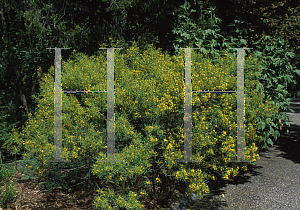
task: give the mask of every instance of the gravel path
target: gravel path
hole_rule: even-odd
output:
[[[250,165],[247,172],[236,177],[231,181],[218,181],[214,186],[210,186],[211,193],[206,195],[201,199],[193,193],[190,197],[183,196],[181,200],[177,203],[173,203],[171,210],[185,210],[189,209],[193,210],[200,209],[229,209],[242,210],[257,209],[300,210],[300,123],[300,98],[293,98],[290,106],[296,113],[287,112],[290,117],[290,127],[285,125],[282,130],[280,138],[275,141],[273,147],[269,147],[260,153],[260,157],[255,166]],[[289,130],[289,134],[283,134],[287,127]]]

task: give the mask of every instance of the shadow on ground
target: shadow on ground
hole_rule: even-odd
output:
[[[211,181],[208,185],[210,190],[210,194],[205,195],[201,198],[193,193],[190,197],[183,196],[179,203],[175,206],[170,209],[173,210],[185,210],[190,209],[194,210],[199,209],[214,209],[212,210],[221,209],[228,209],[228,204],[226,201],[222,201],[222,195],[226,194],[226,186],[231,185],[243,185],[252,183],[250,180],[251,178],[259,176],[269,176],[267,175],[275,172],[269,166],[271,161],[278,161],[278,157],[288,160],[292,161],[296,164],[300,164],[300,155],[299,151],[300,145],[300,106],[300,98],[293,98],[291,102],[291,106],[289,108],[293,109],[296,113],[293,113],[287,110],[288,115],[290,115],[290,126],[284,125],[280,132],[280,136],[274,143],[273,147],[269,146],[260,152],[260,160],[256,161],[256,165],[249,165],[247,172],[242,172],[231,180],[227,181],[221,180],[215,181]],[[287,128],[289,130],[288,135],[286,132]],[[261,172],[258,171],[263,171],[263,175]]]
[[[284,125],[284,126],[281,133],[280,139],[274,143],[278,146],[278,147],[283,153],[279,155],[279,156],[292,161],[295,163],[300,163],[300,155],[299,151],[300,145],[300,138],[299,140],[300,134],[300,98],[293,98],[291,104],[290,108],[294,110],[295,112],[293,113],[289,112],[290,118],[290,126],[288,126]],[[288,134],[286,134],[286,129],[290,130]]]

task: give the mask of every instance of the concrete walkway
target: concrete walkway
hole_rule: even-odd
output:
[[[275,141],[273,147],[269,147],[260,153],[260,157],[255,166],[250,165],[247,172],[236,177],[231,181],[217,181],[214,186],[210,186],[211,193],[200,199],[197,195],[193,194],[189,197],[183,196],[179,203],[173,203],[171,210],[185,210],[189,209],[193,210],[200,209],[229,209],[240,210],[263,209],[271,209],[300,210],[300,98],[293,98],[290,106],[296,113],[287,112],[290,117],[290,121],[289,134],[283,134],[287,127],[283,127],[280,138]]]

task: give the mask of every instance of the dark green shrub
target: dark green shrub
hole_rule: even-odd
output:
[[[218,63],[217,54],[222,50],[228,47],[234,48],[247,47],[252,47],[252,50],[245,50],[248,52],[255,52],[253,58],[263,60],[260,63],[259,72],[260,76],[257,78],[264,88],[264,100],[271,98],[279,108],[279,112],[271,118],[263,119],[259,117],[256,119],[258,123],[258,132],[264,139],[259,146],[259,148],[263,149],[269,144],[273,146],[273,139],[277,140],[280,135],[278,131],[278,121],[284,119],[286,125],[291,125],[288,123],[289,115],[285,114],[289,105],[290,99],[287,99],[288,95],[288,91],[286,89],[286,82],[291,83],[296,83],[294,76],[296,74],[300,75],[300,70],[294,65],[298,64],[291,61],[296,56],[293,50],[290,46],[288,40],[284,40],[277,37],[266,36],[263,33],[261,41],[255,41],[248,43],[242,36],[243,31],[239,29],[239,23],[243,23],[245,21],[234,20],[235,23],[232,23],[228,26],[235,26],[237,38],[230,36],[225,37],[221,34],[219,25],[222,20],[217,17],[214,13],[215,8],[211,8],[203,9],[206,19],[203,19],[204,23],[209,23],[207,27],[202,23],[196,23],[189,17],[191,13],[196,12],[191,7],[189,2],[185,2],[180,8],[178,16],[178,22],[174,25],[174,29],[172,32],[177,35],[176,39],[174,41],[174,47],[182,47],[186,45],[190,47],[197,47],[202,49],[198,50],[194,50],[204,53],[209,53],[209,57],[213,63]],[[236,50],[231,50],[232,55],[236,56]],[[177,55],[179,51],[175,51]]]

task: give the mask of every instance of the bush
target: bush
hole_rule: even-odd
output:
[[[12,143],[5,144],[7,148],[20,148],[23,144],[27,152],[23,155],[40,161],[36,169],[42,177],[47,168],[50,174],[58,164],[66,166],[86,166],[85,169],[78,169],[76,176],[87,176],[91,173],[113,185],[113,188],[99,189],[94,201],[97,209],[110,209],[114,206],[136,209],[143,209],[142,201],[144,196],[149,196],[151,183],[155,198],[162,206],[175,190],[167,184],[171,180],[188,182],[187,194],[196,193],[200,196],[210,192],[206,182],[210,179],[228,179],[237,175],[240,170],[246,170],[247,163],[227,163],[236,157],[235,142],[236,130],[236,94],[193,93],[193,160],[203,160],[196,163],[176,163],[175,160],[182,160],[184,156],[184,60],[184,51],[178,56],[171,57],[151,48],[141,54],[137,53],[138,49],[135,44],[124,54],[120,54],[116,49],[114,58],[115,68],[115,130],[116,160],[125,160],[125,162],[98,162],[106,159],[106,110],[107,102],[106,93],[62,94],[63,131],[62,129],[63,159],[73,161],[69,163],[49,163],[44,160],[53,160],[54,143],[53,139],[54,106],[53,77],[55,67],[51,66],[49,74],[45,74],[40,83],[42,98],[35,98],[39,108],[35,116],[29,115],[29,120],[21,132],[13,128],[11,135]],[[245,152],[246,160],[255,161],[259,158],[257,145],[265,140],[256,133],[258,125],[267,118],[275,115],[279,110],[270,99],[263,101],[263,87],[257,80],[259,68],[257,61],[253,59],[253,55],[249,55],[245,60],[245,89],[246,93],[245,106]],[[218,58],[219,62],[213,65],[209,59],[196,51],[192,52],[192,64],[193,91],[208,90],[236,90],[236,58],[228,49]],[[62,62],[62,90],[96,90],[105,91],[107,86],[107,72],[106,55],[88,57],[82,54],[76,54],[73,60]],[[65,179],[58,171],[55,176],[59,178],[55,186],[67,190],[78,181],[72,171]],[[134,188],[138,180],[142,180],[138,188]],[[50,181],[44,185],[53,188]],[[158,193],[157,186],[161,187]]]
[[[267,143],[273,146],[273,142],[271,138],[275,138],[276,141],[280,135],[270,126],[272,126],[278,129],[278,127],[275,123],[279,120],[284,120],[286,125],[290,126],[289,119],[289,115],[287,115],[287,111],[290,104],[291,99],[288,99],[288,92],[285,86],[286,81],[289,83],[296,83],[293,74],[298,73],[296,74],[300,75],[300,70],[297,69],[294,64],[291,64],[291,59],[296,55],[290,48],[288,40],[283,40],[273,36],[273,42],[271,42],[271,36],[265,36],[263,33],[263,40],[260,42],[256,42],[252,43],[262,52],[256,54],[255,57],[259,57],[263,55],[261,64],[260,65],[260,69],[261,77],[258,78],[260,83],[264,85],[264,99],[271,98],[279,108],[278,113],[271,118],[266,119],[267,124],[262,123],[261,130],[257,132],[267,140],[261,147],[262,149],[267,147]],[[290,109],[293,113],[295,111]]]
[[[13,171],[7,169],[6,164],[2,164],[3,159],[5,159],[4,155],[5,151],[2,147],[2,146],[7,138],[7,131],[8,131],[10,127],[6,121],[5,121],[8,116],[11,116],[8,114],[1,114],[5,111],[1,111],[0,120],[1,118],[0,129],[0,143],[1,147],[0,148],[0,208],[8,208],[9,204],[13,199],[17,197],[17,195],[15,189],[14,190],[15,185],[15,181],[11,182],[12,175]],[[8,106],[0,106],[0,108],[4,108]],[[17,124],[16,122],[14,125]]]
[[[283,119],[286,125],[290,125],[289,120],[289,116],[286,112],[289,105],[288,92],[285,87],[286,82],[297,84],[294,76],[296,72],[300,76],[300,72],[295,65],[299,62],[293,63],[292,59],[296,56],[288,41],[278,38],[277,35],[267,36],[263,33],[260,41],[248,40],[250,45],[254,49],[246,51],[250,52],[254,50],[253,58],[261,60],[258,73],[261,75],[257,78],[264,88],[264,101],[271,98],[279,108],[279,112],[271,118],[269,117],[263,121],[259,119],[256,120],[261,122],[258,126],[258,135],[263,137],[262,145],[258,145],[260,150],[267,147],[267,144],[273,146],[273,139],[277,140],[280,135],[278,128],[277,122]],[[221,34],[219,24],[223,21],[214,14],[215,7],[211,7],[202,9],[203,18],[196,24],[190,16],[195,10],[191,9],[190,2],[186,2],[173,14],[177,13],[178,19],[172,31],[176,36],[174,43],[174,47],[181,47],[187,45],[191,47],[201,48],[198,51],[205,53],[209,51],[209,57],[213,63],[218,62],[215,58],[220,51],[227,47],[235,48],[248,47],[247,42],[242,35],[245,31],[240,29],[239,24],[245,22],[242,20],[236,20],[227,26],[233,26],[236,28],[234,34],[238,39],[226,34],[226,38]],[[236,51],[232,49],[232,54],[236,56]]]
[[[8,204],[12,203],[13,200],[18,197],[17,192],[15,189],[15,187],[16,181],[11,181],[14,175],[12,175],[13,171],[12,170],[8,170],[5,166],[5,164],[2,164],[2,160],[1,153],[0,154],[1,163],[0,166],[0,208],[1,208],[5,209],[10,207],[10,205]]]

